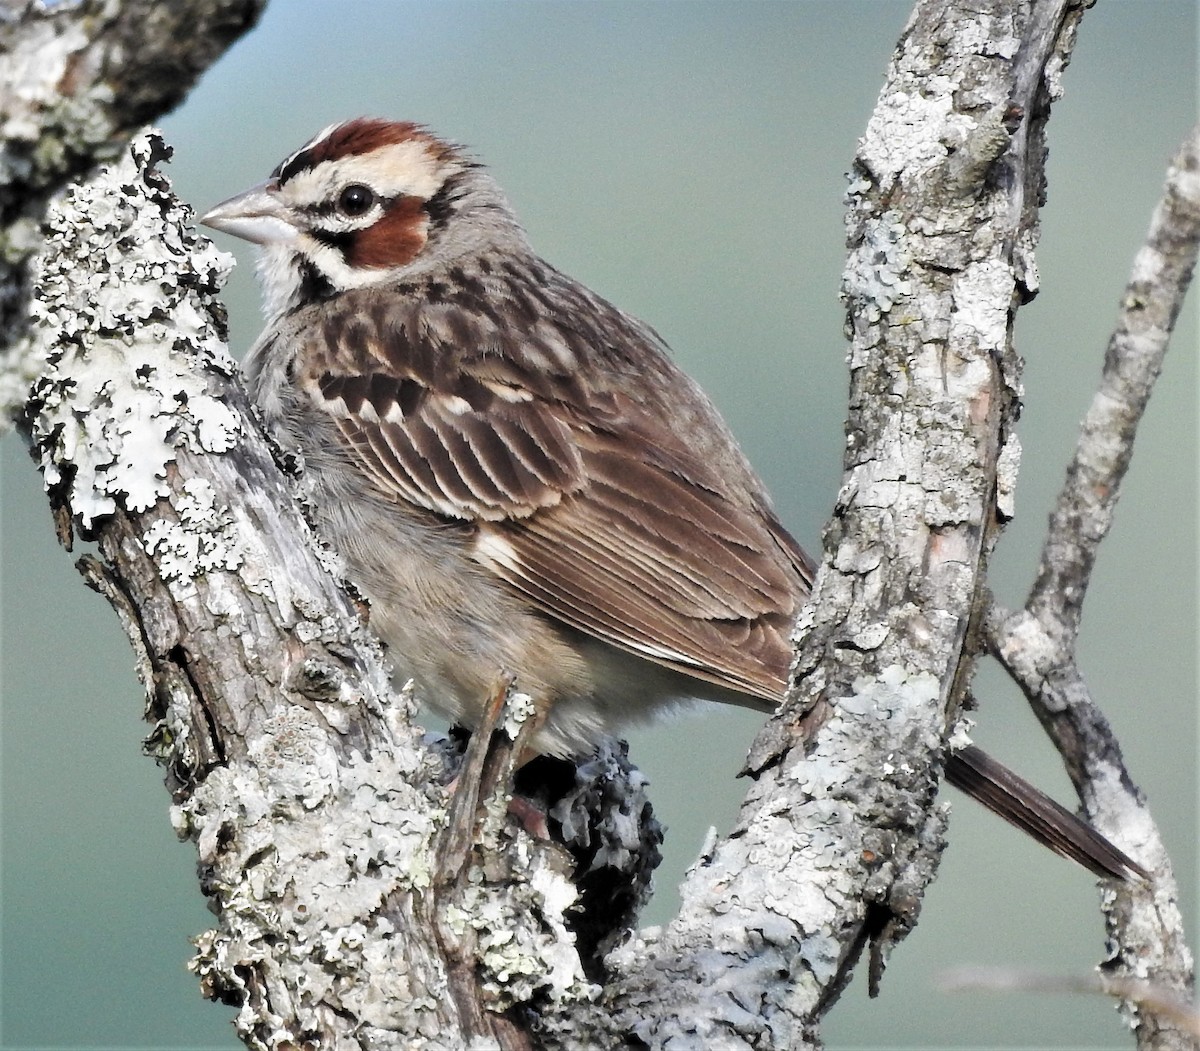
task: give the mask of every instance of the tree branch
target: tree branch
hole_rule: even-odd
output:
[[[447,1027],[455,1021],[434,991],[442,984],[435,950],[408,921],[412,891],[428,880],[420,861],[436,826],[414,782],[424,760],[410,731],[402,729],[380,654],[364,632],[350,596],[336,587],[247,404],[214,322],[215,293],[229,262],[183,226],[187,216],[153,168],[162,146],[152,137],[136,142],[132,158],[79,189],[49,220],[50,246],[39,276],[34,333],[52,367],[37,385],[31,420],[54,499],[86,531],[95,533],[106,567],[89,562],[88,574],[133,613],[123,618],[141,654],[158,758],[167,766],[176,828],[197,841],[205,890],[219,908],[223,932],[202,937],[196,967],[207,994],[241,1004],[238,1031],[252,1046],[277,1047],[282,1033],[327,1037],[321,1046],[337,1047],[343,1004],[374,1004],[370,1022],[382,1026],[391,1012],[432,1012]],[[409,953],[406,987],[372,991],[368,935],[383,928]],[[95,257],[113,261],[98,275],[87,264]]]
[[[1056,636],[1073,643],[1098,549],[1110,529],[1124,477],[1132,457],[1136,433],[1156,381],[1196,263],[1200,232],[1200,129],[1191,130],[1171,164],[1162,198],[1154,213],[1144,247],[1138,253],[1120,305],[1119,316],[1106,353],[1100,385],[1087,414],[1055,508],[1027,609]]]
[[[42,367],[24,340],[31,294],[30,263],[41,242],[39,226],[49,199],[69,182],[82,176],[94,166],[115,159],[137,129],[180,103],[198,77],[231,43],[255,24],[266,0],[180,0],[165,5],[154,0],[84,0],[74,5],[28,0],[11,5],[0,17],[0,270],[0,434],[7,428],[10,416],[24,405],[27,389]]]
[[[808,609],[801,620],[793,697],[755,742],[747,768],[756,778],[733,832],[688,875],[681,914],[655,939],[636,938],[617,959],[624,977],[609,986],[604,1007],[649,1046],[816,1046],[818,1021],[841,992],[862,949],[871,944],[873,986],[893,944],[913,926],[943,843],[944,815],[933,803],[941,747],[956,721],[977,645],[985,562],[1002,515],[997,510],[1016,402],[1017,360],[1010,344],[1014,307],[1029,290],[1039,193],[1031,199],[1025,188],[1042,186],[1043,129],[1053,76],[1067,59],[1079,10],[1062,5],[974,5],[924,1],[910,19],[854,165],[848,226],[850,253],[843,286],[853,336],[846,478],[826,538],[826,556]],[[1014,91],[1023,91],[1020,148],[1009,151]]]
[[[1100,385],[1087,414],[1051,520],[1037,577],[1024,610],[1014,613],[994,607],[987,622],[989,646],[1026,695],[1040,722],[1061,754],[1090,822],[1155,873],[1151,887],[1125,887],[1105,895],[1104,908],[1112,950],[1104,970],[1118,985],[1143,983],[1190,998],[1194,978],[1192,955],[1185,942],[1176,884],[1167,853],[1144,801],[1125,767],[1119,745],[1105,717],[1095,706],[1076,660],[1075,647],[1084,601],[1100,544],[1110,529],[1139,424],[1149,400],[1200,251],[1200,129],[1191,131],[1173,162],[1145,244],[1136,257],[1104,363]],[[1191,1028],[1150,1005],[1131,1000],[1125,1005],[1134,1023],[1140,1049],[1197,1047]]]
[[[1136,1003],[1152,1015],[1169,1019],[1172,1024],[1196,1039],[1200,1039],[1200,1015],[1190,1002],[1179,997],[1174,991],[1155,986],[1147,982],[1104,975],[1095,975],[1079,978],[1064,977],[1060,975],[1031,973],[1013,969],[972,967],[949,972],[941,977],[939,984],[947,991],[974,990],[1031,993],[1096,993]]]

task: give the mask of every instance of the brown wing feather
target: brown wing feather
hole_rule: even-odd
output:
[[[771,512],[764,490],[700,389],[673,366],[653,332],[541,263],[534,274],[513,271],[472,285],[472,298],[434,304],[415,287],[410,297],[361,293],[362,307],[340,331],[327,328],[300,384],[333,416],[362,470],[382,492],[438,515],[476,523],[478,561],[562,623],[701,679],[775,702],[782,694],[790,656],[789,631],[811,582],[812,564]],[[536,310],[520,300],[530,286],[538,289]],[[677,427],[690,413],[694,426]]]

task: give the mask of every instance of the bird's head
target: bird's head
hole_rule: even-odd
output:
[[[210,209],[199,221],[217,230],[237,236],[261,246],[260,272],[269,316],[345,291],[397,281],[446,266],[465,255],[494,247],[520,252],[528,246],[502,194],[490,176],[458,146],[438,138],[416,123],[361,118],[329,126],[279,164],[266,181]]]

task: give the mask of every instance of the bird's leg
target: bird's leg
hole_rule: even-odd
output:
[[[545,714],[527,696],[516,690],[514,676],[504,672],[497,680],[479,723],[472,733],[461,768],[446,787],[449,798],[447,823],[440,836],[437,854],[439,872],[451,879],[460,871],[486,822],[494,819],[498,809],[490,803],[499,796],[506,800],[500,815],[512,812],[530,833],[541,838],[549,838],[545,815],[534,803],[512,797],[512,782],[517,769],[536,756],[528,743],[544,722]]]

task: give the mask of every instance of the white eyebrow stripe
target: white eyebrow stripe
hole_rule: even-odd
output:
[[[383,198],[414,197],[428,201],[442,186],[451,171],[431,153],[426,142],[418,140],[407,140],[378,147],[365,154],[343,156],[322,161],[312,167],[298,170],[288,179],[288,193],[300,208],[326,204],[341,189],[352,183],[363,183]],[[363,225],[360,219],[345,221],[348,228]]]
[[[382,146],[362,155],[341,158],[336,162],[347,181],[361,180],[385,197],[414,196],[428,200],[439,190],[445,180],[442,164],[432,155],[426,142],[412,139]]]

